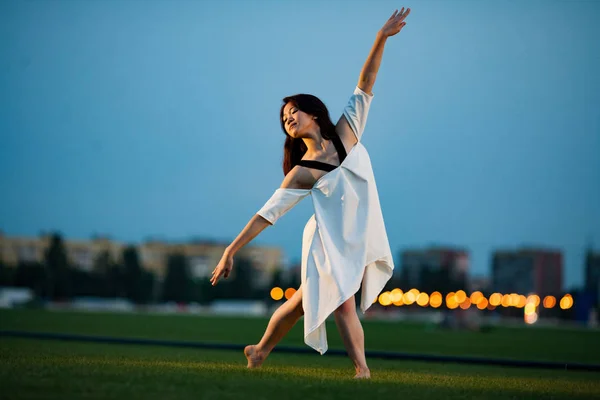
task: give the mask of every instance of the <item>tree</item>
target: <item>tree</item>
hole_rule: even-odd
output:
[[[61,235],[57,233],[54,233],[51,238],[50,245],[45,254],[45,258],[47,273],[47,295],[52,299],[68,298],[71,297],[71,279],[68,262],[64,245]]]
[[[139,262],[138,252],[136,247],[131,245],[125,248],[123,252],[123,260],[122,281],[124,289],[124,295],[134,303],[139,303],[141,299],[142,286],[141,281],[143,276],[143,272]]]
[[[0,286],[12,286],[14,283],[15,268],[9,268],[2,260],[2,256],[0,253]]]
[[[273,273],[271,282],[269,286],[269,291],[274,287],[281,287],[285,286],[285,283],[283,275],[283,269],[279,266]]]
[[[94,265],[93,269],[96,280],[99,295],[106,297],[111,297],[116,296],[116,292],[113,288],[118,281],[113,281],[112,278],[113,278],[112,274],[115,264],[108,250],[100,252],[94,261]]]
[[[37,296],[42,296],[46,289],[46,283],[47,279],[46,274],[46,270],[43,265],[37,262],[19,262],[15,270],[12,283],[13,284],[18,287],[27,287],[32,289]]]
[[[256,291],[253,284],[253,270],[254,268],[252,262],[246,258],[242,257],[234,260],[234,266],[233,270],[234,274],[233,278],[230,284],[230,298],[250,299],[253,298]]]
[[[167,263],[167,272],[163,284],[163,290],[162,297],[163,301],[170,301],[186,303],[190,301],[191,287],[191,280],[186,258],[184,255],[178,253],[169,255]]]

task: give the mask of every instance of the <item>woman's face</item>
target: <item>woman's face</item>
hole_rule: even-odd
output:
[[[298,109],[296,105],[290,102],[285,105],[282,118],[286,132],[293,138],[300,138],[305,136],[306,132],[313,130],[318,126],[312,116]]]

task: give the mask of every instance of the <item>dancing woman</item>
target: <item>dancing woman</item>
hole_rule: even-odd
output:
[[[331,121],[326,106],[314,95],[300,94],[284,98],[280,113],[281,128],[285,134],[283,169],[285,177],[281,185],[228,247],[212,274],[211,283],[215,286],[221,277],[227,278],[231,272],[235,253],[307,196],[311,196],[315,211],[304,228],[302,243],[302,260],[301,285],[294,295],[275,311],[260,342],[246,347],[244,351],[250,369],[259,367],[277,344],[304,314],[304,339],[306,344],[323,354],[327,351],[325,321],[332,313],[348,354],[356,370],[355,378],[370,378],[370,372],[365,357],[363,329],[356,311],[355,295],[362,286],[360,307],[363,314],[374,301],[392,275],[394,266],[369,155],[361,140],[373,96],[372,91],[387,39],[401,31],[411,10],[402,8],[400,12],[396,10],[376,35],[376,39],[360,74],[358,83],[337,124]]]

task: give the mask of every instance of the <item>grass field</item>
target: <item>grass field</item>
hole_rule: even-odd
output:
[[[600,398],[600,373],[401,361],[369,360],[373,378],[369,381],[352,381],[353,371],[349,360],[344,357],[274,353],[261,370],[247,370],[242,352],[174,348],[155,346],[121,345],[0,338],[0,397],[10,399],[50,398],[119,399],[149,398],[172,399],[237,399],[243,397],[269,399],[332,399],[364,396],[382,398],[410,396],[417,399],[489,399],[530,398],[565,399]],[[487,333],[455,332],[434,329],[425,325],[376,322],[364,322],[367,349],[434,354],[485,356],[531,360],[600,363],[600,334],[592,331],[546,329],[496,329]],[[133,314],[62,313],[28,310],[0,311],[0,329],[210,342],[247,344],[259,340],[267,319],[184,316],[160,316]],[[281,344],[302,346],[302,327],[299,323]],[[329,348],[343,348],[334,324],[328,324]]]

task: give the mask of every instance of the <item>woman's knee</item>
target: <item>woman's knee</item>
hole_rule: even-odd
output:
[[[356,308],[355,299],[353,295],[352,297],[340,305],[334,312],[336,316],[340,316],[342,317],[354,314],[356,313]]]

